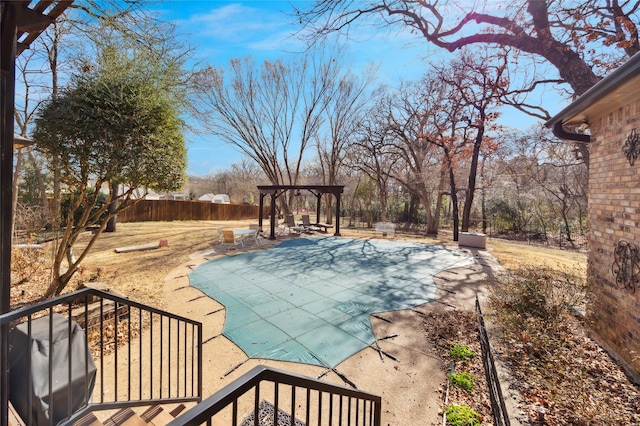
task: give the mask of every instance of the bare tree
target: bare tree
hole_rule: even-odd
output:
[[[467,50],[460,54],[458,58],[439,68],[437,74],[439,79],[445,84],[452,87],[459,95],[463,108],[471,115],[460,118],[468,120],[468,126],[464,127],[462,138],[469,143],[470,147],[467,151],[470,161],[462,219],[461,230],[466,233],[469,229],[469,225],[476,187],[476,180],[481,150],[489,151],[495,149],[492,138],[487,135],[487,131],[495,130],[495,121],[497,117],[496,107],[498,103],[502,88],[508,85],[504,75],[507,65],[505,57],[501,58],[502,62],[496,62],[494,66],[485,54],[472,54]]]
[[[316,0],[309,6],[297,10],[297,18],[303,22],[310,31],[310,37],[314,40],[330,33],[345,30],[356,21],[373,16],[386,25],[399,25],[408,27],[428,42],[451,52],[472,45],[483,45],[488,47],[507,46],[518,52],[531,54],[546,60],[556,68],[561,79],[569,84],[576,94],[582,94],[600,79],[591,68],[604,62],[610,66],[621,58],[633,56],[639,49],[637,25],[638,17],[638,3],[634,1],[604,0],[587,0],[579,4],[568,0],[551,2],[535,0],[502,4],[500,8],[494,8],[491,3],[442,2],[435,0],[371,0],[364,2],[354,2],[347,0]]]
[[[328,136],[317,134],[317,145],[319,164],[322,172],[323,184],[328,185],[336,185],[338,176],[345,159],[345,151],[352,142],[365,110],[374,95],[368,89],[372,80],[374,70],[368,69],[360,79],[350,75],[343,75],[333,86],[331,91],[327,93],[327,97],[325,113]],[[332,207],[333,195],[328,194],[326,198],[326,222],[332,224]]]
[[[569,84],[569,95],[581,95],[600,80],[602,74],[615,67],[640,50],[637,22],[640,18],[640,5],[637,1],[611,0],[588,0],[581,2],[570,0],[546,1],[540,0],[500,3],[500,7],[493,7],[497,3],[427,0],[370,0],[359,2],[348,0],[316,0],[296,10],[296,19],[304,24],[310,42],[314,42],[333,32],[346,32],[357,22],[372,18],[385,27],[394,26],[405,27],[429,43],[452,52],[470,45],[485,49],[499,48],[507,53],[510,60],[510,73],[518,73],[509,77],[510,87],[504,90],[502,101],[538,118],[547,119],[551,117],[545,107],[527,101],[527,95],[543,85]],[[587,144],[576,144],[575,148],[588,165],[589,152]],[[550,73],[548,63],[558,72]]]
[[[356,142],[352,146],[352,152],[349,158],[349,167],[365,174],[375,183],[379,198],[382,222],[387,222],[388,188],[388,183],[391,177],[391,172],[399,158],[392,148],[390,141],[388,118],[382,106],[376,105],[363,117]],[[384,104],[384,100],[379,101]]]
[[[570,147],[556,139],[546,128],[533,128],[524,132],[516,133],[510,136],[502,149],[501,158],[494,162],[491,166],[495,175],[493,189],[489,207],[495,219],[507,222],[514,233],[526,232],[528,228],[535,227],[542,230],[543,237],[551,229],[558,229],[558,223],[563,225],[559,227],[571,243],[573,239],[572,228],[583,226],[587,203],[587,190],[588,182],[586,165],[571,155]]]
[[[412,194],[418,198],[425,210],[427,224],[426,235],[437,235],[439,226],[442,195],[442,172],[441,153],[437,146],[431,143],[427,136],[430,132],[428,128],[430,124],[428,119],[434,107],[439,107],[441,98],[434,102],[428,97],[437,93],[438,89],[435,80],[425,80],[419,83],[403,85],[394,96],[389,97],[387,101],[388,132],[390,133],[390,145],[394,152],[400,157],[402,161],[398,161],[392,172],[394,178]]]
[[[227,69],[208,67],[198,72],[193,80],[198,89],[194,95],[197,108],[194,114],[212,135],[235,147],[258,164],[273,185],[296,185],[299,179],[304,152],[321,125],[328,92],[338,80],[338,64],[333,58],[316,51],[305,55],[300,60],[287,63],[282,60],[266,61],[259,67],[249,58],[231,60]],[[290,209],[290,202],[283,206]]]

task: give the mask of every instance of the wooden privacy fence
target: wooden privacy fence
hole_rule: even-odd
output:
[[[225,204],[217,204],[206,201],[174,200],[140,200],[132,206],[119,214],[117,218],[118,222],[166,221],[207,220],[235,220],[258,219],[258,215],[259,207],[251,205]]]

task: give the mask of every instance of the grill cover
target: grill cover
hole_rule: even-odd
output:
[[[78,324],[72,321],[69,329],[69,319],[56,313],[49,316],[39,318],[31,321],[31,337],[28,333],[28,323],[22,323],[12,330],[9,337],[10,343],[9,363],[10,367],[10,400],[24,421],[28,421],[31,410],[34,425],[55,424],[71,415],[90,401],[96,377],[96,368],[91,355],[86,347],[84,332]],[[50,384],[49,369],[50,361],[52,369]],[[51,319],[52,333],[50,337],[49,325]],[[85,379],[85,364],[89,373]],[[29,394],[32,400],[29,408]],[[71,375],[68,374],[71,366]]]

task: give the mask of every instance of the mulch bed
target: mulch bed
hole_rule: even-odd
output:
[[[451,363],[454,361],[454,372],[466,372],[475,376],[475,384],[472,392],[450,385],[447,380],[439,387],[442,395],[442,412],[448,406],[455,404],[468,406],[481,416],[482,425],[493,425],[491,403],[485,374],[481,356],[481,348],[478,333],[477,315],[473,312],[452,310],[444,312],[433,312],[426,314],[423,321],[427,338],[435,347],[438,355],[443,361],[443,368],[449,373],[451,369]],[[454,345],[465,346],[476,354],[475,358],[462,362],[455,362],[449,354],[449,348]]]
[[[567,425],[640,425],[640,388],[630,380],[623,370],[599,345],[586,335],[584,325],[579,317],[567,320],[563,348],[554,354],[554,361],[543,360],[527,352],[526,346],[498,340],[497,336],[492,336],[491,344],[505,362],[521,399],[519,406],[521,412],[518,420],[523,424],[556,426]],[[448,349],[454,344],[466,346],[479,355],[472,360],[455,366],[455,371],[466,371],[476,376],[475,388],[472,393],[450,386],[447,406],[452,404],[467,405],[482,416],[482,425],[494,425],[484,370],[480,356],[481,351],[478,338],[476,314],[471,312],[448,311],[429,313],[424,320],[425,332],[428,340],[435,345],[439,356],[444,360],[442,368],[449,372],[451,360]],[[443,408],[447,386],[446,382],[441,385]]]

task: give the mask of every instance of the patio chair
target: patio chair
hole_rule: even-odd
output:
[[[244,244],[242,238],[234,234],[233,230],[229,229],[223,229],[223,246],[225,250],[229,250],[235,248],[239,245],[244,249]]]
[[[248,236],[245,237],[248,239],[254,239],[256,246],[260,245],[260,240],[262,236],[259,229],[259,225],[257,224],[250,224],[248,229],[255,230],[255,234],[252,234]]]
[[[304,232],[310,233],[314,231],[319,231],[320,229],[312,223],[310,219],[308,214],[303,214],[302,217],[302,227],[304,230]]]
[[[217,243],[222,244],[224,243],[223,228],[221,227],[216,227],[217,235]]]
[[[320,229],[310,222],[310,216],[307,214],[303,214],[302,217],[302,225],[306,233],[307,232],[316,231],[320,230]]]
[[[305,229],[303,228],[298,226],[295,222],[294,216],[292,215],[287,215],[286,218],[286,225],[289,231],[290,234],[292,231],[296,233],[300,233]]]

